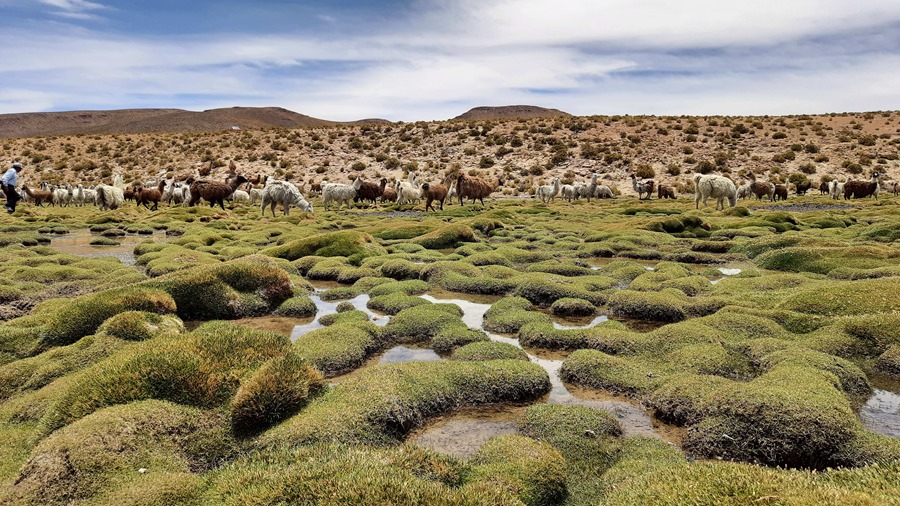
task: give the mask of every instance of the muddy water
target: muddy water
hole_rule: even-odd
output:
[[[128,235],[114,238],[122,244],[114,246],[91,246],[90,242],[102,236],[98,234],[94,234],[85,228],[62,236],[52,236],[50,246],[60,252],[70,254],[87,257],[116,257],[124,264],[134,266],[136,258],[133,252],[135,246],[149,239],[155,242],[164,242],[168,239],[163,231],[156,231],[151,235]]]
[[[337,313],[337,306],[343,302],[350,302],[357,309],[366,312],[369,316],[370,320],[377,325],[382,326],[386,325],[389,321],[389,317],[372,311],[366,307],[369,297],[367,294],[362,294],[350,299],[345,300],[327,301],[322,300],[320,295],[324,290],[321,288],[316,288],[316,292],[309,296],[313,301],[317,308],[316,317],[311,321],[307,323],[295,326],[290,333],[290,337],[292,341],[309,332],[324,327],[319,321],[322,316]]]
[[[553,327],[557,329],[579,329],[590,328],[609,320],[608,316],[602,315],[598,316],[585,318],[566,318],[551,316]]]
[[[864,426],[873,432],[895,438],[900,438],[900,381],[880,376],[874,376],[870,378],[874,387],[873,394],[859,410],[859,416]]]

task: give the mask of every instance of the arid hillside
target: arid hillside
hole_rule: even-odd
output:
[[[0,115],[0,138],[109,133],[130,133],[216,131],[239,129],[319,127],[340,124],[337,122],[319,119],[276,107],[235,107],[196,112],[177,109],[133,109],[102,111],[82,111],[6,114]],[[379,122],[385,120],[363,120],[355,123]]]
[[[853,113],[775,117],[708,117],[606,116],[501,119],[403,123],[334,124],[299,127],[254,128],[242,108],[217,110],[224,126],[240,122],[245,128],[235,131],[114,134],[79,134],[2,139],[2,164],[18,160],[27,164],[26,179],[32,184],[37,181],[94,183],[109,180],[114,172],[124,172],[127,181],[159,177],[163,173],[173,173],[179,180],[194,174],[199,167],[211,163],[217,168],[213,175],[223,177],[231,160],[246,175],[273,174],[304,184],[324,179],[342,183],[354,178],[401,178],[414,169],[422,180],[441,180],[460,171],[504,178],[503,195],[528,195],[535,186],[561,176],[563,183],[586,180],[596,171],[604,184],[615,186],[625,194],[632,195],[630,172],[678,187],[679,194],[689,190],[693,173],[723,173],[740,182],[750,170],[761,180],[784,182],[808,178],[817,186],[822,177],[867,179],[874,170],[887,175],[884,181],[900,177],[900,112]],[[144,111],[134,121],[168,127],[180,125],[185,112],[156,113]],[[303,116],[284,110],[286,119]]]
[[[555,109],[550,109],[536,106],[526,105],[513,105],[509,106],[482,106],[473,108],[459,116],[452,119],[457,120],[481,120],[504,119],[533,118],[566,117],[572,116],[571,114]]]

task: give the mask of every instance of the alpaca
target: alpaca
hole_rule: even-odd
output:
[[[435,200],[440,203],[440,210],[443,210],[444,201],[445,201],[448,195],[448,188],[443,184],[436,184],[424,183],[420,189],[420,197],[426,199],[426,206],[425,210],[427,213],[429,206],[434,211],[436,211],[432,204]]]
[[[336,183],[329,183],[324,185],[322,189],[323,203],[323,207],[328,210],[332,202],[337,202],[337,210],[340,210],[342,204],[346,204],[347,209],[352,208],[352,201],[362,183],[361,178],[357,178],[351,185]]]
[[[749,198],[752,194],[751,187],[751,183],[745,183],[737,188],[736,193],[736,197],[739,199]]]
[[[595,191],[594,197],[600,199],[607,198],[614,199],[615,197],[612,191],[608,186],[604,185],[598,185]]]
[[[414,174],[410,173],[407,181],[398,181],[395,186],[395,189],[397,193],[397,202],[401,205],[408,203],[415,205],[418,201],[420,197],[420,190],[418,182]]]
[[[278,203],[282,205],[285,216],[289,216],[291,206],[295,206],[306,212],[313,212],[313,207],[302,195],[297,187],[289,182],[270,178],[261,192],[261,206],[262,216],[264,216],[266,207],[270,206],[273,217],[275,217],[275,208]]]
[[[484,206],[484,197],[488,196],[498,188],[503,185],[503,180],[499,178],[494,182],[489,182],[479,177],[471,176],[460,174],[457,179],[457,192],[460,206],[464,205],[464,199],[471,198],[474,205],[476,199],[481,201],[482,206]]]
[[[234,204],[241,203],[250,203],[250,197],[248,192],[241,190],[235,190],[231,195],[230,199]]]
[[[213,160],[209,160],[209,162],[207,166],[200,168],[198,172],[197,172],[199,176],[204,177],[209,176],[213,168],[214,163]]]
[[[102,210],[113,210],[122,206],[125,200],[124,195],[124,184],[121,174],[115,174],[112,186],[103,184],[97,186],[96,191],[96,205]]]
[[[90,203],[91,204],[96,205],[96,192],[95,187],[91,186],[83,189],[84,200],[83,201],[84,204]]]
[[[190,191],[190,197],[189,206],[193,207],[201,198],[209,202],[211,207],[218,203],[221,209],[224,211],[224,200],[228,197],[242,184],[247,181],[243,175],[239,175],[231,179],[229,184],[217,181],[199,180],[188,179]]]
[[[831,198],[835,200],[839,200],[844,194],[844,189],[845,183],[839,182],[836,180],[834,180],[829,183],[829,191]]]
[[[67,187],[56,187],[53,192],[52,204],[58,206],[63,207],[67,207],[71,201],[71,189]]]
[[[844,199],[846,200],[852,197],[856,199],[871,196],[873,196],[877,201],[879,189],[879,178],[882,176],[876,172],[872,174],[872,181],[848,181],[844,186]]]
[[[248,192],[250,200],[250,205],[256,205],[257,201],[261,200],[262,196],[262,190],[255,188],[251,188]]]
[[[757,197],[757,200],[761,200],[764,196],[768,196],[770,201],[774,200],[775,185],[769,182],[758,182],[754,174],[751,171],[748,175],[750,182],[750,192]]]
[[[634,173],[631,173],[630,176],[632,180],[633,189],[638,193],[639,200],[641,200],[644,193],[646,193],[648,201],[651,197],[652,193],[654,184],[652,180],[644,181],[639,181]]]
[[[830,194],[830,183],[826,181],[822,180],[820,186],[819,185],[820,194],[822,195],[826,195]]]
[[[812,184],[809,180],[803,180],[805,181],[795,184],[795,187],[797,195],[805,195],[807,191],[811,188]]]
[[[162,199],[166,201],[171,206],[173,202],[176,204],[181,204],[184,200],[184,190],[180,183],[175,183],[174,178],[168,182],[163,192]]]
[[[162,197],[166,184],[165,180],[160,180],[156,188],[144,188],[142,184],[138,183],[135,187],[135,201],[138,206],[142,205],[146,208],[154,211],[158,209],[158,204]],[[153,206],[151,209],[147,204],[153,202]]]
[[[560,191],[560,178],[556,177],[551,185],[543,185],[538,187],[536,191],[537,195],[541,199],[542,203],[552,202],[559,193]]]
[[[676,199],[675,189],[671,187],[660,184],[658,187],[658,198],[661,199],[665,198],[672,199]]]
[[[361,201],[371,201],[374,205],[382,195],[387,185],[387,179],[382,177],[379,183],[371,182],[362,182],[360,187],[354,199],[354,203]]]
[[[573,185],[567,184],[561,186],[560,191],[562,198],[566,200],[567,202],[571,202],[573,199],[577,200],[577,188]]]
[[[736,189],[734,183],[729,179],[723,176],[715,175],[706,175],[696,174],[693,179],[695,184],[695,208],[699,209],[699,205],[701,198],[706,207],[708,198],[712,197],[717,199],[716,210],[721,207],[724,211],[724,198],[728,199],[730,207],[735,207],[736,203]]]
[[[448,204],[452,204],[454,197],[455,199],[457,195],[456,184],[456,180],[452,180],[450,186],[448,190],[447,199],[446,199]]]
[[[576,199],[580,197],[585,197],[590,204],[591,199],[596,195],[598,185],[597,181],[598,177],[598,173],[593,173],[590,183],[586,184],[579,185],[576,189],[575,195]]]
[[[85,197],[84,188],[82,184],[78,184],[74,189],[72,194],[71,201],[76,207],[80,207],[84,205],[85,201]]]

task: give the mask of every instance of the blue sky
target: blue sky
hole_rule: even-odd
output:
[[[534,0],[244,1],[0,0],[0,113],[94,109],[172,107],[193,110],[235,106],[278,106],[324,119],[347,120],[374,117],[405,121],[447,119],[478,105],[534,104],[579,114],[787,114],[900,109],[900,0],[758,0],[742,3],[705,0]]]

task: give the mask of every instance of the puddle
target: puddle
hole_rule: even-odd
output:
[[[300,318],[275,316],[269,315],[269,316],[245,318],[231,321],[235,324],[259,330],[269,331],[288,336],[292,334],[293,329],[299,325],[305,324],[311,322],[313,318]]]
[[[437,361],[442,359],[433,349],[409,347],[401,345],[388,349],[379,359],[377,364],[390,364],[410,362]]]
[[[871,396],[859,410],[859,415],[864,426],[868,429],[879,434],[895,438],[900,438],[900,392],[900,381],[879,375],[869,376],[874,388]]]
[[[527,406],[500,405],[475,408],[465,408],[452,414],[436,418],[427,425],[411,434],[408,439],[409,442],[432,450],[462,458],[471,458],[483,444],[492,437],[518,433],[519,423]]]
[[[589,320],[585,318],[578,319],[574,318],[564,318],[554,317],[552,324],[554,328],[565,330],[590,328],[604,322],[609,321],[608,317],[604,315],[600,315]],[[579,323],[579,320],[586,323]]]
[[[135,265],[136,258],[133,252],[135,246],[149,239],[155,242],[166,242],[168,238],[164,231],[156,231],[152,234],[140,235],[132,234],[114,238],[122,244],[114,246],[91,246],[90,242],[103,236],[99,234],[94,234],[85,228],[60,236],[55,235],[51,237],[50,246],[60,252],[86,257],[116,257],[124,264],[131,266]]]
[[[734,276],[740,274],[743,270],[739,268],[728,268],[718,267],[720,268],[716,268],[725,276]]]
[[[315,303],[317,310],[315,319],[307,323],[294,326],[290,334],[291,341],[294,341],[301,336],[311,331],[325,327],[318,320],[323,316],[336,313],[338,305],[344,302],[350,302],[355,308],[363,311],[369,315],[370,321],[379,326],[383,326],[388,323],[389,317],[372,311],[366,307],[370,297],[366,294],[359,295],[351,299],[330,301],[326,301],[322,300],[319,294],[324,290],[317,288],[315,293],[309,295],[310,299]]]
[[[872,395],[860,410],[860,417],[864,426],[870,430],[877,433],[895,438],[900,438],[900,395],[889,391],[875,388]]]

